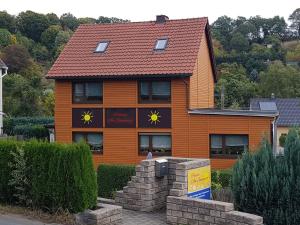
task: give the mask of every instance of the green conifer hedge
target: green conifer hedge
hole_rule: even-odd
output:
[[[26,199],[30,201],[31,206],[53,212],[61,208],[73,212],[79,212],[88,208],[92,208],[96,205],[97,199],[97,186],[96,173],[93,167],[92,156],[89,147],[84,144],[64,144],[41,142],[33,140],[26,142],[16,142],[0,141],[0,155],[6,153],[5,157],[9,159],[6,163],[1,158],[0,163],[1,168],[0,177],[0,187],[3,186],[0,190],[0,197],[7,193],[7,190],[14,190],[3,177],[10,177],[12,169],[8,161],[12,161],[10,151],[14,151],[16,145],[23,149],[25,153],[24,156],[27,168],[26,171],[26,177],[28,180],[28,185],[25,189]],[[2,174],[2,168],[8,168]],[[5,146],[6,150],[3,151],[1,146]],[[10,200],[11,198],[5,199]]]
[[[11,178],[11,173],[12,169],[10,165],[11,164],[13,163],[13,156],[12,152],[16,152],[18,144],[15,141],[9,140],[5,141],[0,141],[0,202],[4,202],[9,203],[13,201],[13,193],[12,189],[9,185],[9,182]]]
[[[235,207],[239,210],[263,216],[266,225],[293,225],[300,224],[300,140],[299,133],[294,129],[289,132],[286,139],[284,155],[278,156],[274,155],[270,144],[266,142],[263,143],[259,151],[255,154],[245,153],[239,161],[234,165],[232,180],[232,189],[235,203]]]
[[[98,168],[98,193],[100,197],[109,198],[113,198],[114,196],[114,192],[120,190],[122,190],[124,186],[126,186],[131,177],[135,175],[135,166],[133,165],[117,165],[101,164]]]

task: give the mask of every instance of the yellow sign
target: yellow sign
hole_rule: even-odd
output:
[[[208,166],[202,167],[195,169],[189,170],[188,173],[188,193],[191,193],[196,192],[201,190],[206,189],[211,187],[211,169],[209,164]]]

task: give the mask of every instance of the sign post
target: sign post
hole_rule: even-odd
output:
[[[211,168],[209,164],[208,166],[200,167],[201,168],[192,169],[188,171],[188,197],[203,199],[211,199]]]

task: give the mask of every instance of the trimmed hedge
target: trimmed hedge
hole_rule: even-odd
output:
[[[88,146],[84,144],[64,144],[41,142],[34,140],[28,142],[6,141],[1,141],[0,145],[6,148],[5,152],[0,146],[0,155],[3,154],[10,159],[5,162],[1,160],[1,184],[3,187],[0,191],[0,196],[4,196],[9,193],[7,200],[11,200],[11,194],[8,190],[14,190],[15,188],[8,185],[7,179],[3,179],[4,176],[9,177],[11,173],[9,163],[12,162],[10,151],[14,151],[17,145],[24,149],[25,155],[24,157],[27,165],[26,176],[29,182],[28,187],[28,192],[22,193],[26,195],[26,199],[30,199],[31,206],[54,212],[61,208],[74,213],[82,211],[88,208],[92,208],[96,206],[97,198],[97,185],[96,174],[93,167],[92,159],[92,155]],[[2,172],[2,168],[9,168]]]
[[[98,173],[97,177],[98,183],[98,194],[100,197],[107,198],[113,198],[114,196],[115,191],[120,190],[125,186],[126,186],[131,177],[135,175],[135,166],[133,165],[117,165],[101,164],[98,168]]]
[[[49,135],[49,133],[48,129],[41,125],[18,125],[14,127],[13,131],[14,135],[23,135],[25,139],[35,138],[38,139],[47,139]]]
[[[47,138],[49,136],[48,129],[43,126],[46,125],[55,123],[53,117],[5,117],[4,120],[4,133],[8,134],[9,135],[24,135],[25,138],[28,139],[32,138],[43,139]]]
[[[13,163],[13,157],[12,152],[16,152],[17,150],[18,143],[15,142],[17,141],[8,140],[6,141],[0,141],[0,202],[12,203],[13,199],[13,192],[12,188],[8,184],[11,178],[12,167],[9,165]]]

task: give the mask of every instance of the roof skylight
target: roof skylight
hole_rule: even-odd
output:
[[[107,41],[103,41],[99,42],[96,48],[95,52],[97,52],[101,53],[105,52],[108,46],[109,42]]]
[[[277,106],[275,102],[259,102],[260,108],[261,110],[266,111],[277,111]]]
[[[167,45],[168,39],[164,38],[165,39],[158,39],[156,42],[155,46],[155,50],[164,50],[165,49]]]

